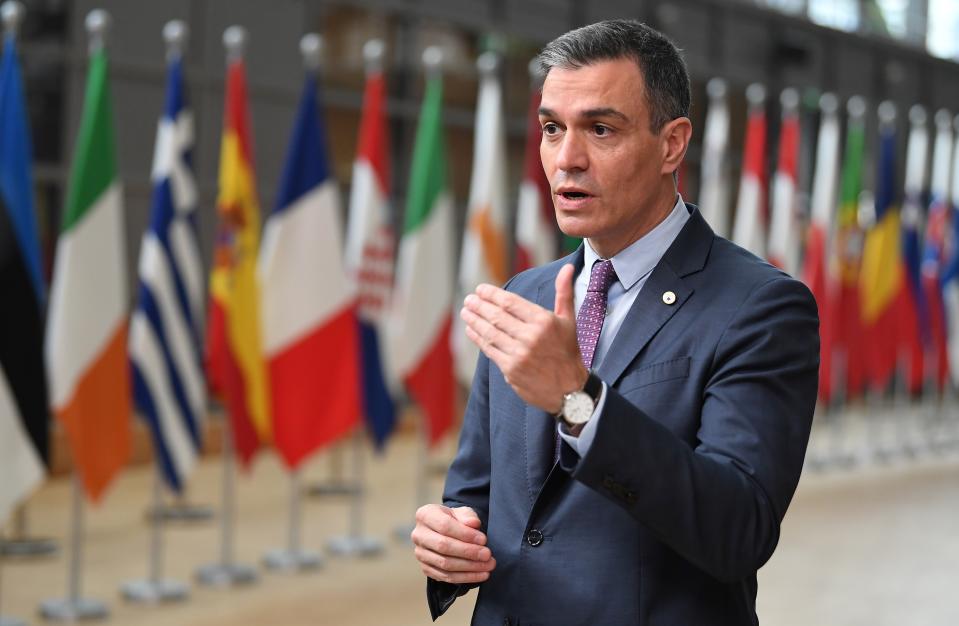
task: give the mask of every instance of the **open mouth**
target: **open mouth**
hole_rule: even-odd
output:
[[[560,194],[567,199],[580,199],[588,197],[588,194],[582,192],[574,191],[569,192],[564,192]]]

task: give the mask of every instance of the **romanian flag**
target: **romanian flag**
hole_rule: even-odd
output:
[[[842,166],[839,209],[836,220],[836,234],[835,243],[831,249],[838,267],[838,285],[833,313],[834,327],[833,338],[834,352],[842,355],[845,366],[843,381],[847,398],[855,398],[863,392],[866,378],[866,364],[862,323],[859,282],[862,259],[864,234],[859,222],[859,196],[862,189],[862,173],[865,143],[865,106],[861,98],[855,97],[848,102],[849,117]]]
[[[476,112],[472,174],[468,209],[460,263],[458,308],[464,298],[483,282],[502,286],[509,278],[506,227],[508,206],[506,133],[501,86],[496,71],[498,63],[495,53],[488,52],[481,55],[477,63],[481,74]],[[465,335],[465,324],[457,313],[454,317],[454,346],[456,353],[456,369],[459,382],[468,388],[471,384],[479,352],[478,347]]]
[[[395,369],[401,376],[413,399],[418,403],[426,421],[428,442],[435,445],[452,426],[455,404],[455,382],[451,344],[454,274],[453,243],[453,199],[447,180],[447,162],[442,132],[442,78],[437,75],[428,78],[416,135],[404,226],[398,254],[391,355],[396,361]]]
[[[211,389],[224,403],[230,417],[235,446],[242,463],[248,464],[260,443],[270,439],[269,390],[262,346],[259,306],[260,300],[256,268],[259,244],[260,216],[255,184],[244,65],[242,59],[233,59],[227,71],[224,124],[221,148],[217,208],[219,223],[217,228],[210,286],[211,295],[207,341],[208,375]]]
[[[106,54],[102,47],[92,53],[81,120],[56,255],[50,297],[46,341],[46,357],[52,405],[67,434],[80,478],[89,497],[96,502],[128,459],[130,452],[131,397],[126,345],[128,303],[123,198],[116,170],[115,146]]]
[[[882,389],[887,386],[896,369],[901,333],[901,313],[905,282],[901,249],[900,213],[897,205],[895,156],[896,136],[894,122],[884,121],[880,130],[879,158],[876,187],[874,224],[866,231],[859,285],[866,360],[869,379],[874,388]]]

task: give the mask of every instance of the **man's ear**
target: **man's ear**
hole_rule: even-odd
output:
[[[660,133],[663,156],[663,163],[662,174],[671,174],[677,171],[684,157],[690,142],[692,132],[691,121],[684,116],[673,120],[664,125]]]

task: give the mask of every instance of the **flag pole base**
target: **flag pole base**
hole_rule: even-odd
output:
[[[384,543],[374,537],[345,535],[331,538],[327,544],[327,548],[330,553],[336,556],[343,557],[372,557],[379,556],[384,550]]]
[[[305,490],[306,494],[313,497],[342,497],[357,495],[361,490],[360,486],[352,482],[340,481],[330,481],[328,482],[315,483],[306,487]]]
[[[320,569],[324,563],[322,558],[318,553],[302,550],[276,549],[270,551],[264,555],[263,561],[265,566],[269,569],[276,571],[294,572],[295,571],[310,571]]]
[[[48,621],[71,622],[82,620],[103,620],[109,618],[109,611],[105,603],[98,600],[85,598],[75,599],[52,599],[43,601],[40,605],[39,612],[42,618]]]
[[[185,504],[177,504],[153,507],[148,508],[146,512],[146,516],[149,521],[155,520],[167,522],[194,523],[202,522],[210,520],[214,517],[214,510],[210,507],[201,505]]]
[[[162,579],[157,581],[145,579],[131,581],[124,583],[121,588],[121,594],[125,600],[132,603],[141,604],[175,603],[187,600],[189,596],[189,589],[187,585],[176,580]]]
[[[59,550],[59,546],[55,540],[47,538],[18,538],[14,539],[6,539],[0,540],[0,556],[15,558],[32,558],[50,556],[57,554]]]
[[[242,564],[234,564],[214,563],[203,566],[196,570],[196,580],[198,584],[209,587],[220,587],[220,588],[253,584],[258,580],[258,574],[253,567]]]
[[[0,626],[27,626],[26,622],[17,618],[11,617],[6,617],[0,616]]]

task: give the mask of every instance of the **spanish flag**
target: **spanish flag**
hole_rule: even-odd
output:
[[[886,388],[895,370],[899,340],[899,316],[905,285],[901,247],[900,213],[896,201],[896,176],[895,159],[896,137],[893,113],[887,113],[882,122],[875,202],[875,220],[865,237],[860,278],[861,313],[863,326],[868,374],[874,389]],[[883,117],[885,102],[880,108],[880,119]]]
[[[210,288],[211,295],[207,342],[210,390],[223,401],[230,416],[235,447],[242,462],[248,464],[260,443],[270,440],[269,396],[261,338],[259,286],[256,275],[259,242],[260,218],[254,175],[250,126],[247,105],[245,70],[242,59],[234,59],[229,64],[227,76],[223,135],[221,149],[217,206],[218,220]]]

